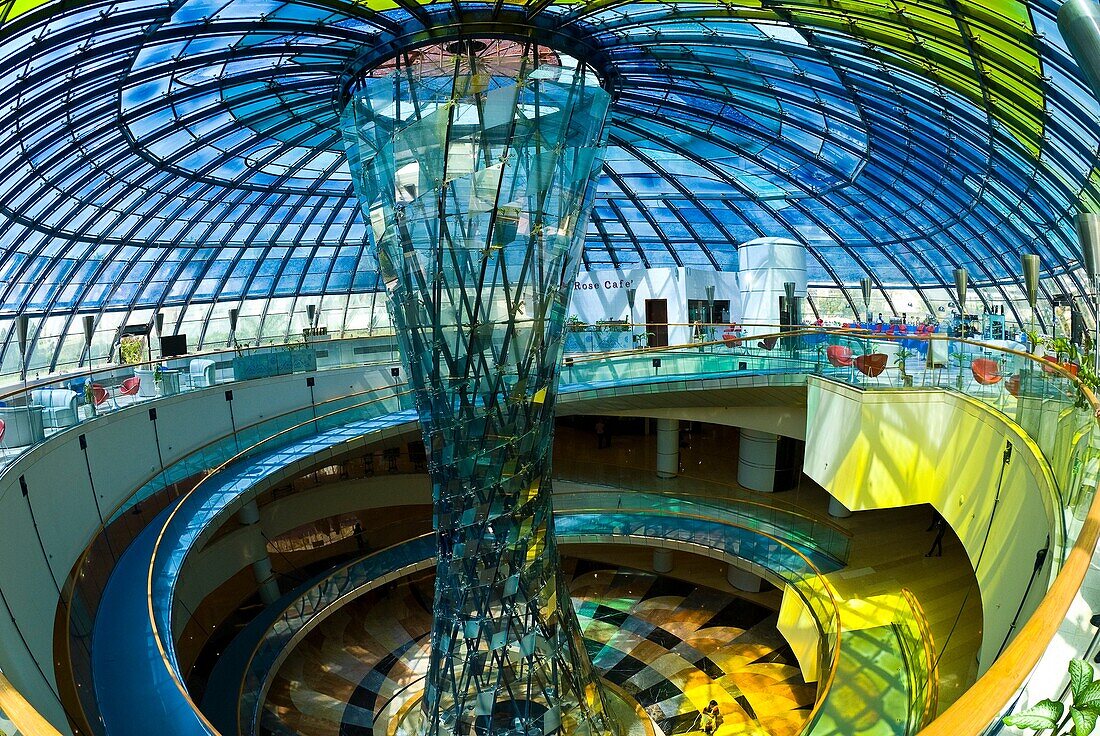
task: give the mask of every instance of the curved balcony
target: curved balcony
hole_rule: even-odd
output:
[[[847,347],[854,357],[897,354],[898,340],[882,340],[857,332],[830,333],[812,330],[754,339],[755,346],[710,343],[573,359],[563,370],[563,393],[593,401],[652,401],[658,405],[670,395],[691,391],[757,390],[809,386],[811,423],[831,397],[878,421],[874,406],[920,400],[913,412],[927,411],[927,397],[953,397],[951,410],[999,417],[1006,431],[1016,431],[1015,454],[1026,468],[1050,538],[1045,559],[1037,564],[1015,619],[1009,622],[980,681],[926,729],[925,733],[979,733],[1011,709],[1052,694],[1046,673],[1064,669],[1063,653],[1040,662],[1061,624],[1070,636],[1080,621],[1064,616],[1068,609],[1087,605],[1079,595],[1096,540],[1100,509],[1094,501],[1096,474],[1091,390],[1078,382],[1067,367],[1040,363],[1032,356],[965,341],[951,341],[958,356],[944,366],[937,360],[938,338],[924,339],[933,354],[921,367],[918,356],[903,357],[877,374],[873,367],[829,363],[829,346]],[[376,398],[366,402],[361,391],[331,397],[279,417],[250,423],[238,432],[210,444],[209,454],[191,453],[189,462],[167,463],[149,477],[135,497],[99,510],[98,530],[127,517],[144,502],[176,486],[180,501],[169,499],[157,520],[136,534],[137,539],[121,558],[107,589],[128,569],[127,556],[136,555],[130,574],[148,585],[150,606],[136,605],[128,621],[147,630],[155,618],[157,633],[133,651],[153,666],[145,686],[158,683],[180,699],[179,708],[163,706],[165,715],[198,728],[163,733],[214,733],[190,701],[173,666],[173,585],[189,546],[210,532],[208,522],[227,513],[256,481],[337,446],[361,441],[365,431],[408,425],[414,415],[403,411],[392,392],[375,386]],[[0,484],[10,491],[25,470],[44,459],[63,431],[13,456]],[[991,509],[972,522],[980,543],[976,566],[980,577],[994,558],[982,553],[1008,499],[994,499]],[[35,707],[57,716],[58,709],[43,700],[42,686],[26,687],[33,675],[24,661],[0,662]],[[23,712],[28,733],[50,733],[15,689],[0,689],[6,699],[0,703],[9,714]],[[105,418],[82,417],[81,427],[98,427],[135,412],[123,405]],[[17,633],[23,601],[11,602],[21,594],[7,585],[5,602]],[[911,656],[928,643],[918,627],[908,627],[903,637]],[[218,469],[196,488],[221,487],[220,493],[178,489],[181,481]],[[910,699],[910,723],[927,721],[927,698]],[[27,643],[26,650],[36,667],[48,666],[53,656],[39,657],[40,645]],[[68,553],[56,548],[57,563],[47,562],[47,574],[56,581]],[[33,530],[33,509],[10,519]],[[52,540],[47,533],[36,545],[49,561]],[[33,500],[17,491],[0,496],[0,501]],[[152,406],[165,408],[188,397],[167,397]],[[786,530],[805,544],[806,534],[792,526]],[[1023,691],[1033,671],[1042,675]],[[862,458],[874,458],[876,448],[869,448]],[[115,597],[107,594],[102,601],[114,606]],[[221,386],[194,395],[222,392]],[[929,690],[925,682],[909,688]],[[772,517],[772,529],[784,524]]]

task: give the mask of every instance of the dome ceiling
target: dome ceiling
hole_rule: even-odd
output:
[[[372,65],[445,38],[478,35],[538,43],[593,64],[615,95],[607,161],[586,243],[585,262],[591,268],[683,266],[735,270],[737,244],[760,236],[791,237],[809,248],[811,284],[852,286],[868,273],[880,289],[948,289],[954,267],[965,266],[983,301],[1018,301],[1019,254],[1040,253],[1048,291],[1083,292],[1071,217],[1081,209],[1100,210],[1096,104],[1086,90],[1054,24],[1056,5],[1046,2],[935,0],[752,0],[555,3],[415,3],[410,0],[323,1],[201,0],[93,2],[19,0],[0,4],[0,141],[0,314],[56,315],[285,297],[362,294],[376,290],[376,280],[336,121],[349,83]]]

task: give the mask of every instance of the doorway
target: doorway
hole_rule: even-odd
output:
[[[668,347],[668,312],[666,299],[645,299],[646,330],[649,335],[648,346],[653,347]]]

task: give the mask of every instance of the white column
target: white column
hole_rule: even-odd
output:
[[[657,477],[662,478],[672,478],[678,476],[679,462],[679,420],[671,419],[657,419]]]
[[[672,550],[661,548],[655,548],[653,551],[653,571],[663,574],[671,571],[673,567],[672,558]]]
[[[795,296],[803,297],[807,296],[806,247],[796,241],[780,238],[758,238],[744,243],[738,247],[739,270],[738,279],[741,291],[744,331],[747,336],[771,333],[775,329],[753,324],[774,325],[779,321],[779,297],[784,295],[783,284],[787,282],[795,282]]]
[[[838,518],[846,518],[852,516],[852,511],[834,497],[830,496],[828,511],[829,515]]]
[[[238,511],[237,518],[244,527],[252,529],[249,540],[253,555],[257,559],[251,564],[261,600],[265,605],[269,605],[277,600],[281,594],[273,569],[271,559],[267,552],[266,541],[263,536],[259,523],[260,517],[258,506],[255,500],[251,500]]]
[[[727,566],[727,581],[736,589],[746,592],[758,593],[762,590],[763,580],[759,576],[731,564]]]
[[[775,490],[775,478],[778,435],[741,428],[740,434],[737,481],[742,486],[753,491],[770,492]]]

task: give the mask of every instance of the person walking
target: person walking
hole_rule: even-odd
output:
[[[933,521],[933,526],[936,530],[936,535],[930,549],[925,555],[925,557],[932,557],[934,552],[937,557],[942,557],[943,546],[942,541],[947,529],[947,524],[944,518],[937,514],[937,518]]]
[[[597,445],[598,449],[603,449],[611,446],[606,430],[606,426],[602,418],[596,420],[595,427],[595,431],[597,438]]]

